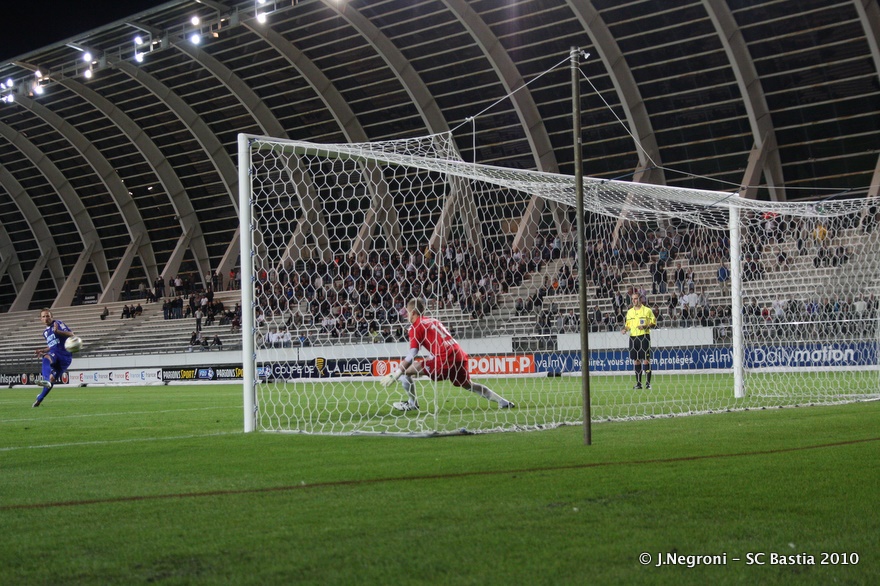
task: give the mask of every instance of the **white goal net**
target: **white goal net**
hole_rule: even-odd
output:
[[[585,178],[586,227],[584,237],[585,321],[581,319],[574,177],[464,163],[448,134],[379,143],[323,145],[242,135],[239,139],[245,363],[245,429],[313,433],[435,434],[542,428],[582,422],[583,398],[580,328],[590,330],[590,386],[593,420],[662,416],[733,409],[859,400],[878,397],[878,251],[875,210],[868,199],[794,203],[749,201],[734,194]],[[442,322],[467,354],[471,390],[425,376],[413,379],[413,387],[378,383],[409,352],[407,302],[415,297],[426,303],[427,315]],[[659,323],[651,335],[651,388],[638,388],[621,328],[634,291],[653,309]],[[474,391],[487,388],[517,407],[508,409]],[[414,397],[419,409],[394,408]]]

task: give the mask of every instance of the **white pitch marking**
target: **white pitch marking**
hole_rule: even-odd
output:
[[[16,419],[0,419],[0,424],[5,423],[16,423],[40,420],[42,421],[56,419],[66,419],[113,416],[145,415],[163,413],[171,413],[193,411],[222,410],[229,409],[235,409],[239,410],[241,408],[216,406],[217,407],[205,407],[181,409],[172,409],[156,411],[124,412],[92,413],[60,416],[32,417]]]
[[[0,447],[0,452],[5,452],[29,449],[37,449],[60,448],[84,446],[97,445],[106,445],[124,443],[147,442],[171,440],[171,441],[209,437],[214,437],[244,433],[240,431],[231,432],[218,432],[207,434],[163,437],[139,438],[133,438],[117,440],[106,440],[82,442],[75,442],[56,444],[50,444],[26,446]]]

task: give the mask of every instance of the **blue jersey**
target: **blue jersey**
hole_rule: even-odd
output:
[[[53,323],[44,330],[43,334],[50,352],[56,356],[71,359],[73,355],[65,348],[64,343],[68,338],[57,336],[54,330],[55,325],[61,331],[70,332],[68,326],[59,320],[54,320]]]

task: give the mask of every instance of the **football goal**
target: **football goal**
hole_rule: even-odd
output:
[[[851,401],[878,398],[878,279],[880,259],[874,203],[865,199],[797,203],[747,200],[737,194],[584,178],[586,225],[581,248],[574,225],[575,177],[466,163],[460,157],[449,134],[360,144],[317,144],[244,135],[239,137],[244,363],[245,429],[308,433],[426,435],[544,428],[583,422],[582,376],[590,372],[593,420],[656,417],[737,409]],[[471,390],[423,375],[409,386],[379,384],[409,352],[407,302],[418,297],[467,354]],[[636,388],[622,323],[632,294],[637,292],[658,317],[651,348],[652,389]],[[487,388],[517,405],[508,410],[473,390]],[[589,370],[583,368],[580,329],[589,330]],[[418,410],[394,408],[411,397],[417,398]],[[582,265],[587,285],[582,297],[578,277]]]

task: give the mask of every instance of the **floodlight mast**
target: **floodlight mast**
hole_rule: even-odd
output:
[[[579,48],[571,47],[571,54],[573,136],[574,154],[576,210],[577,249],[579,295],[582,381],[584,440],[585,445],[591,445],[591,401],[589,367],[589,344],[588,337],[589,325],[586,301],[585,227],[584,208],[581,111],[580,106]]]

